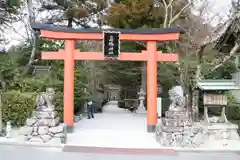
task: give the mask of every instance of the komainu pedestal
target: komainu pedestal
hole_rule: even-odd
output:
[[[186,147],[191,148],[204,147],[208,147],[212,145],[219,145],[213,147],[227,147],[230,143],[234,142],[234,144],[239,144],[239,140],[240,140],[239,136],[237,132],[238,126],[230,123],[227,119],[225,114],[225,110],[223,109],[220,117],[209,117],[205,106],[205,113],[204,120],[197,123],[192,122],[188,112],[184,107],[184,99],[183,95],[178,93],[173,89],[169,91],[169,96],[172,102],[170,106],[169,105],[169,110],[165,112],[165,117],[161,119],[160,123],[156,126],[156,138],[159,143],[164,146],[169,147]]]
[[[190,119],[189,113],[188,112],[186,108],[184,108],[185,104],[185,98],[183,97],[182,88],[179,86],[177,86],[172,88],[169,92],[169,96],[172,103],[170,104],[169,109],[169,110],[165,112],[165,117],[161,119],[160,123],[157,125],[156,130],[156,140],[162,145],[168,147],[196,147],[203,143],[203,128],[200,126],[193,125]]]
[[[66,126],[65,124],[61,124],[57,112],[54,105],[55,99],[55,92],[52,88],[48,88],[46,91],[37,95],[36,101],[37,107],[35,112],[34,110],[32,117],[27,119],[26,122],[25,126],[24,126],[20,128],[20,134],[23,138],[25,141],[42,143],[51,142],[57,143],[57,142],[61,143],[65,143],[66,139]]]
[[[161,121],[158,125],[156,131],[156,138],[159,143],[164,146],[169,147],[197,147],[201,144],[203,143],[203,127],[201,126],[192,125],[191,121],[189,119],[188,112],[184,109],[181,111],[167,111],[165,114],[166,117],[161,119]]]

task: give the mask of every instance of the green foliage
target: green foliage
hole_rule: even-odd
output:
[[[126,108],[125,105],[125,101],[123,100],[119,100],[118,103],[118,107],[121,108]]]
[[[12,84],[14,80],[19,74],[19,69],[18,71],[17,67],[12,60],[9,55],[10,54],[1,54],[0,57],[0,76],[1,84],[0,89],[6,89],[7,86]]]
[[[6,6],[6,10],[10,13],[17,13],[17,12],[20,7],[22,3],[22,0],[7,0]]]
[[[99,67],[103,67],[106,72],[107,76],[107,82],[122,86],[123,87],[130,87],[139,86],[141,83],[141,76],[142,64],[144,63],[138,62],[124,62],[114,61],[110,61],[103,65]],[[124,52],[142,52],[140,51],[144,49],[144,47],[136,43],[130,42],[122,42],[121,45],[121,51]]]
[[[3,111],[3,120],[4,124],[8,121],[10,120],[14,126],[18,126],[16,127],[23,126],[25,123],[26,119],[31,117],[32,113],[32,111],[35,111],[36,107],[35,101],[37,93],[35,92],[21,92],[12,90],[8,90],[10,91],[3,93],[2,97]],[[61,123],[63,120],[63,93],[61,92],[56,92],[56,105],[55,103],[56,108],[55,108],[58,113]]]
[[[60,119],[61,122],[63,122],[63,115],[64,111],[63,113],[64,109],[63,105],[64,107],[63,102],[63,92],[57,91],[56,94],[56,101],[55,108],[58,113],[58,115]]]
[[[47,86],[47,79],[36,77],[25,77],[21,78],[15,81],[15,83],[10,86],[9,85],[9,89],[13,89],[21,92],[39,92],[44,91]]]
[[[207,79],[232,79],[232,74],[236,72],[237,70],[236,66],[234,62],[235,61],[230,59],[229,61],[228,61],[223,65],[217,69],[213,72],[212,72],[204,77]]]
[[[28,61],[31,50],[31,47],[27,45],[11,48],[7,54],[0,54],[0,73],[2,85],[4,84],[4,88],[2,87],[1,88],[4,93],[3,102],[4,100],[4,114],[3,121],[5,122],[11,119],[14,126],[19,126],[23,125],[27,117],[29,117],[33,109],[35,109],[35,102],[36,94],[40,92],[45,91],[47,87],[53,87],[56,91],[56,109],[62,121],[63,119],[63,85],[64,75],[63,71],[64,65],[62,61],[57,61],[49,63],[50,61],[47,62],[41,61],[35,64],[38,65],[42,65],[49,64],[53,67],[49,73],[42,74],[38,76],[35,76],[31,74],[24,76],[21,75],[21,71],[27,63]],[[75,85],[75,103],[79,108],[83,106],[84,98],[85,100],[84,89],[84,84],[87,81],[83,79],[87,77],[83,73],[82,66],[77,64],[76,75],[80,76],[76,78]],[[57,41],[58,42],[48,41],[40,41],[41,43],[40,50],[57,50],[58,48],[62,48],[62,43]],[[34,95],[30,97],[27,97],[24,95],[29,93]]]
[[[154,1],[150,0],[122,0],[117,3],[111,6],[109,10],[106,18],[107,24],[115,28],[129,28],[134,29],[157,28],[161,28],[164,20],[164,16],[165,16],[163,7],[154,7]],[[114,64],[110,63],[109,67],[111,71],[109,71],[111,76],[111,82],[118,84],[125,87],[131,86],[135,86],[140,85],[142,68],[142,63],[124,62],[125,63],[119,62]],[[167,90],[177,83],[176,80],[179,75],[177,70],[177,66],[172,63],[167,63],[159,63],[159,73],[158,78],[163,86],[164,94],[167,94]],[[139,52],[146,49],[145,45],[136,42],[132,43],[127,42],[127,43],[123,42],[121,45],[122,51],[133,52]],[[186,4],[184,2],[180,4],[174,4],[174,14]],[[169,52],[170,48],[169,45],[161,45],[160,48],[163,51]]]
[[[161,28],[163,25],[164,20],[165,12],[163,5],[158,6],[160,7],[155,7],[154,5],[155,1],[153,0],[121,0],[120,3],[115,3],[117,4],[112,5],[108,11],[108,14],[106,19],[107,23],[113,27],[118,28],[129,28],[133,29],[140,28]],[[174,11],[173,9],[173,14],[177,13],[186,5],[186,1],[181,3],[174,3],[173,5]],[[183,14],[179,19],[184,18]]]
[[[178,72],[176,64],[172,63],[164,62],[159,62],[158,65],[158,78],[162,87],[162,90],[161,97],[168,97],[168,90],[172,88],[173,86],[178,85],[178,83],[177,81],[179,76],[179,72]]]
[[[6,123],[7,121],[11,121],[13,126],[23,126],[27,118],[31,116],[32,112],[35,108],[35,93],[29,92],[24,92],[12,91],[14,90],[6,92],[2,95],[2,100],[3,106],[2,110],[3,112],[3,122]]]
[[[82,112],[83,110],[83,106],[84,108],[85,101],[87,97],[87,93],[85,91],[87,88],[87,79],[85,74],[84,73],[83,66],[79,64],[78,63],[75,70],[74,93],[74,110],[75,114],[79,112]]]
[[[236,103],[236,99],[235,98],[231,93],[232,92],[228,92],[227,95],[228,104],[231,104],[229,105]]]
[[[93,16],[107,8],[107,1],[103,0],[92,0],[91,2],[83,0],[79,1],[75,0],[68,1],[64,0],[54,0],[55,3],[56,1],[56,5],[54,5],[51,3],[44,3],[42,6],[43,11],[46,10],[57,10],[55,9],[62,11],[63,15],[63,19],[60,20],[60,21],[64,19],[65,21],[67,18],[68,22],[68,27],[72,27],[73,25],[73,23],[79,26],[84,27],[90,27],[87,23],[91,20],[93,20],[92,17]],[[97,21],[99,21],[100,20],[102,16],[101,15]],[[98,24],[100,23],[101,24],[103,22],[97,22]],[[59,19],[56,19],[56,21],[59,21]],[[55,22],[54,20],[50,22]]]
[[[240,120],[240,104],[236,103],[230,103],[232,104],[228,104],[226,107],[226,113],[227,119],[232,121],[233,120]],[[216,108],[209,108],[209,113],[212,115],[218,116],[221,115],[221,108],[219,107],[220,108],[216,107],[218,108],[214,107]],[[203,108],[199,108],[202,110],[203,110]]]
[[[170,103],[170,99],[168,98],[162,98],[162,115],[165,116],[165,112],[168,111]]]
[[[231,120],[240,120],[240,104],[229,104],[226,108],[226,114],[228,119]]]
[[[125,87],[134,87],[140,85],[141,71],[141,63],[137,62],[113,62],[108,65],[109,68],[108,73],[108,81],[114,84],[119,85]]]
[[[113,5],[109,10],[107,20],[108,24],[109,24],[114,27],[119,28],[141,28],[144,26],[152,26],[159,27],[163,23],[163,19],[162,15],[164,15],[162,11],[160,10],[155,10],[153,6],[153,1],[151,0],[127,0],[117,4]]]
[[[0,27],[1,33],[3,33],[3,30],[8,29],[9,29],[9,25],[13,25],[11,23],[15,22],[19,19],[18,18],[16,15],[19,13],[22,2],[22,0],[7,0],[5,1],[1,1],[0,6],[0,23],[1,23]],[[0,40],[6,40],[5,34],[2,34],[0,35]],[[7,33],[6,31],[5,33]]]

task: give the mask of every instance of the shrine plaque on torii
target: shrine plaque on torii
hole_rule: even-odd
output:
[[[177,28],[153,29],[142,30],[126,29],[118,29],[102,30],[93,28],[83,29],[76,29],[44,24],[32,24],[32,28],[36,30],[40,30],[41,36],[48,39],[65,40],[65,49],[57,52],[42,52],[42,59],[49,60],[64,60],[64,121],[68,126],[69,130],[73,128],[74,116],[74,66],[75,60],[108,60],[108,58],[113,58],[120,61],[147,61],[147,132],[155,132],[155,127],[157,123],[157,90],[158,86],[157,81],[157,61],[168,62],[174,62],[178,61],[178,54],[174,53],[162,53],[161,51],[157,51],[157,42],[169,41],[178,40],[180,35],[181,30]],[[119,36],[119,43],[118,47],[109,48],[112,44],[109,46],[103,49],[103,52],[82,52],[75,49],[75,40],[102,40],[108,42],[103,38],[110,39],[111,37],[110,31],[111,32],[116,34],[112,34],[113,38],[113,44],[117,42],[113,35],[115,35],[115,37]],[[146,42],[146,49],[139,53],[125,52],[121,52],[117,52],[117,48],[120,51],[120,40],[127,41],[142,41]],[[108,35],[108,37],[104,36]]]
[[[118,59],[120,56],[120,32],[112,31],[103,31],[103,51],[105,59]]]

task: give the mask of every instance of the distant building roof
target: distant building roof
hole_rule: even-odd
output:
[[[234,80],[201,80],[199,81],[198,81],[197,85],[199,89],[204,90],[210,90],[208,91],[213,90],[211,91],[216,90],[220,90],[224,91],[231,90],[240,90],[240,88],[236,83]]]

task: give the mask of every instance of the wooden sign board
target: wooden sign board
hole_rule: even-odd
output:
[[[221,105],[219,106],[223,105],[227,105],[227,96],[223,94],[209,94],[205,93],[204,96],[204,105]]]
[[[104,57],[107,58],[111,58],[116,59],[114,58],[119,58],[120,54],[120,32],[112,31],[104,31],[103,34],[103,47]]]

